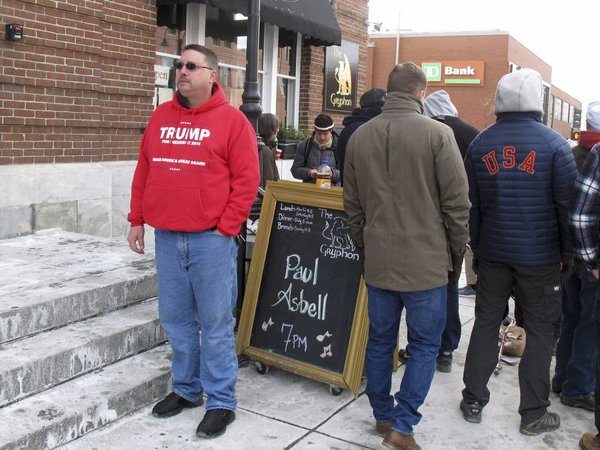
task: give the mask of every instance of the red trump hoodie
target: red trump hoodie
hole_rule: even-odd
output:
[[[260,180],[257,144],[255,131],[242,112],[227,103],[220,84],[214,83],[213,94],[211,98],[196,108],[184,108],[178,95],[172,100],[159,105],[150,120],[141,143],[138,163],[133,177],[130,211],[128,219],[132,226],[147,224],[162,230],[190,232],[207,230],[216,227],[223,235],[233,236],[238,233],[241,223],[245,221],[255,198]]]

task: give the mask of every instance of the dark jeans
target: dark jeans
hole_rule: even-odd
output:
[[[449,283],[447,286],[447,315],[445,328],[442,337],[440,349],[440,352],[453,352],[458,347],[461,335],[461,321],[459,313],[459,304],[458,281],[455,283]]]
[[[595,369],[597,360],[594,339],[595,335],[594,314],[596,304],[595,297],[597,281],[590,272],[578,267],[564,283],[562,299],[562,321],[560,335],[556,352],[556,361],[555,374],[552,381],[553,387],[561,389],[561,397],[576,399],[588,397],[595,391],[596,379]]]
[[[499,326],[504,316],[504,311],[514,286],[516,293],[516,300],[521,306],[526,334],[526,346],[519,367],[520,402],[519,411],[522,423],[528,424],[541,417],[550,403],[548,399],[550,388],[549,373],[552,353],[554,325],[560,314],[560,287],[559,264],[544,266],[518,266],[479,259],[479,264],[474,325],[467,353],[463,378],[465,386],[463,397],[467,402],[477,401],[484,405],[489,402],[490,394],[487,384],[497,363]]]

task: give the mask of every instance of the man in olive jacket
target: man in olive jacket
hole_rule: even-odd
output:
[[[393,448],[419,449],[413,438],[413,427],[422,417],[417,411],[424,400],[430,387],[446,319],[446,285],[458,277],[463,255],[469,238],[468,227],[469,212],[468,185],[462,158],[451,129],[443,124],[422,115],[424,94],[427,82],[423,71],[412,62],[395,66],[388,77],[388,95],[382,113],[360,127],[348,142],[344,174],[344,204],[353,238],[358,247],[364,250],[364,275],[368,290],[369,337],[366,356],[367,392],[376,421],[376,432],[385,438],[384,445]],[[407,362],[400,389],[394,396],[390,395],[394,352],[403,307],[407,310],[406,319],[410,336],[408,346],[410,358]]]

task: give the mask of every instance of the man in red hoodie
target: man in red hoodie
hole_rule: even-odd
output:
[[[237,361],[235,346],[233,309],[237,294],[236,260],[237,256],[236,236],[247,217],[258,190],[260,179],[256,138],[253,128],[241,111],[228,104],[221,87],[216,80],[218,65],[217,55],[203,46],[192,44],[184,48],[179,61],[175,64],[177,92],[173,100],[161,104],[152,115],[143,137],[132,185],[131,208],[128,219],[131,224],[128,240],[130,248],[137,253],[144,252],[144,223],[155,228],[155,249],[158,279],[159,313],[161,324],[172,347],[172,392],[154,406],[152,413],[159,418],[173,416],[184,409],[202,405],[206,394],[206,414],[197,429],[197,435],[206,439],[221,435],[235,418],[236,400]]]

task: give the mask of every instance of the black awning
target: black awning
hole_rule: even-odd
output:
[[[312,45],[341,45],[341,31],[329,0],[261,0],[261,21],[270,23],[284,29],[302,33],[306,41]],[[248,14],[248,0],[157,0],[157,6],[167,6],[176,4],[199,3],[246,15]]]

